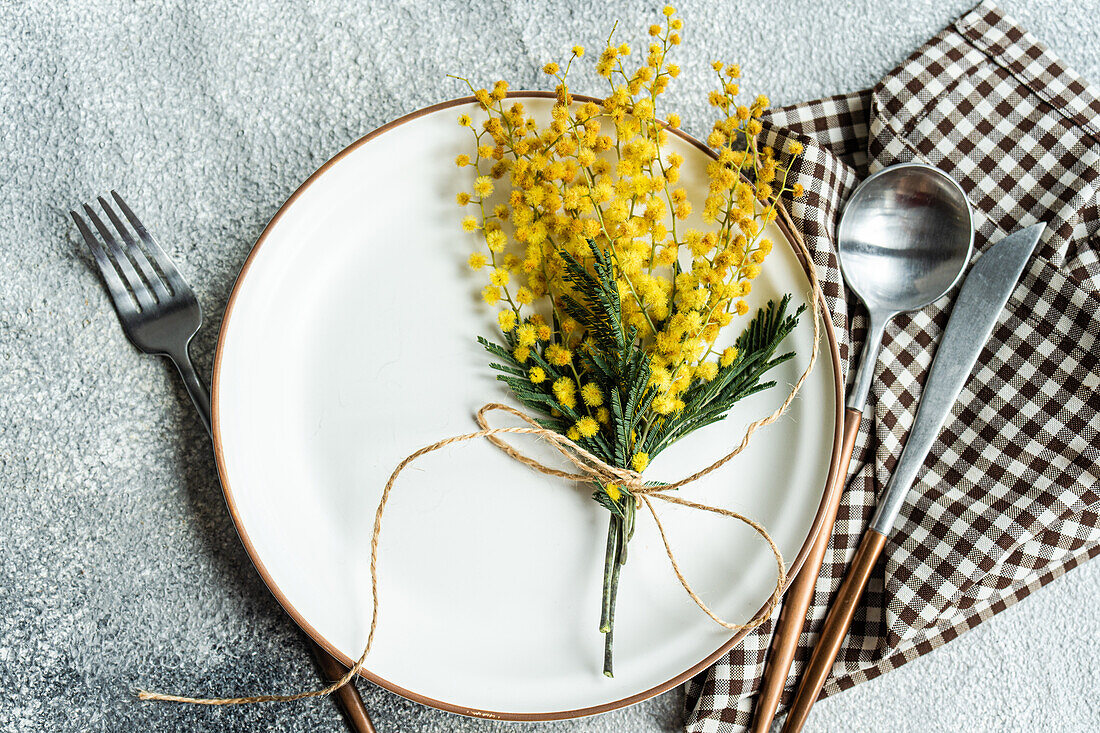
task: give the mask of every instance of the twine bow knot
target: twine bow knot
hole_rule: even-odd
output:
[[[749,437],[757,428],[777,419],[786,409],[801,383],[801,378],[786,402],[773,415],[750,424],[742,441],[731,453],[702,470],[673,483],[646,483],[639,472],[610,465],[559,433],[542,427],[531,416],[507,405],[491,402],[478,411],[476,418],[483,430],[440,442],[415,453],[414,457],[462,440],[483,436],[512,458],[545,474],[578,482],[597,482],[603,486],[614,482],[634,497],[638,509],[645,507],[653,518],[675,575],[684,589],[700,609],[719,625],[731,630],[751,629],[763,623],[770,617],[786,583],[786,566],[778,546],[762,524],[736,511],[690,501],[669,493],[715,471],[747,447]],[[663,525],[653,503],[653,498],[735,519],[748,525],[767,542],[777,562],[777,579],[775,587],[764,609],[748,622],[741,624],[731,623],[719,617],[694,590],[681,571]],[[503,434],[535,435],[549,442],[582,473],[572,473],[548,466],[520,452],[501,438]],[[490,428],[485,413],[499,410],[515,415],[531,427]]]

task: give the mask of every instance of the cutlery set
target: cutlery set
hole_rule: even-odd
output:
[[[840,481],[844,480],[874,374],[886,325],[897,314],[919,310],[946,295],[961,280],[973,249],[973,223],[967,196],[955,181],[932,166],[911,163],[886,167],[863,181],[848,199],[837,228],[837,250],[844,282],[866,305],[869,324],[854,385],[848,395]],[[983,253],[964,280],[922,392],[913,427],[873,517],[832,604],[794,696],[782,731],[788,733],[800,732],[829,675],[873,570],[916,476],[957,399],[1045,227],[1039,223],[1008,236]],[[782,695],[840,501],[840,492],[836,492],[811,556],[796,579],[778,623],[755,714],[753,732],[769,730]]]

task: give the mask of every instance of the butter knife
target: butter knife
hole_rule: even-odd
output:
[[[980,257],[967,276],[956,300],[927,378],[909,437],[830,611],[795,695],[782,732],[793,733],[800,731],[829,674],[852,620],[863,591],[920,469],[968,378],[1046,225],[1036,224],[1005,237]]]

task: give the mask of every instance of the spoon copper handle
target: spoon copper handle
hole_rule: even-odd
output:
[[[830,611],[791,705],[781,733],[796,733],[801,730],[828,677],[840,648],[848,631],[862,594],[885,544],[887,536],[870,528],[865,534]]]
[[[862,410],[848,408],[845,413],[842,447],[834,473],[830,478],[831,499],[826,507],[823,523],[802,568],[796,576],[786,594],[773,636],[773,641],[756,703],[752,733],[767,733],[776,714],[812,600],[816,584],[833,529],[862,416]]]

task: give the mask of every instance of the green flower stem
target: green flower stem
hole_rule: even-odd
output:
[[[613,633],[615,607],[619,582],[620,571],[622,564],[617,557],[613,567],[609,593],[609,598],[607,604],[609,608],[608,629],[605,635],[604,672],[605,676],[609,677],[613,677],[612,663]]]
[[[613,660],[612,656],[613,642],[613,630],[609,629],[605,634],[604,662],[603,669],[604,675],[613,679]]]
[[[619,551],[620,519],[614,514],[609,512],[609,523],[605,556],[605,562],[603,582],[601,621],[600,622],[600,632],[606,634],[610,633],[613,620],[613,604],[612,585],[616,575],[616,569],[619,565],[618,558]]]
[[[608,677],[613,677],[612,659],[613,655],[613,631],[615,607],[621,567],[625,561],[625,547],[629,539],[622,517],[612,513],[609,524],[607,551],[605,559],[604,581],[600,630],[605,636],[604,663],[604,674]]]

